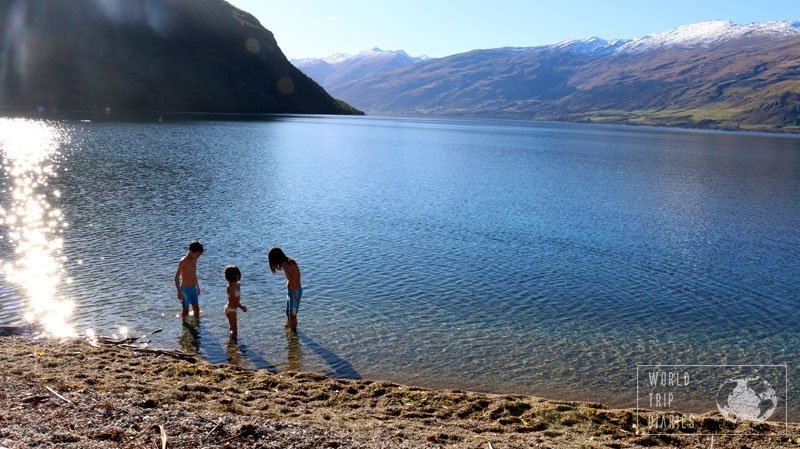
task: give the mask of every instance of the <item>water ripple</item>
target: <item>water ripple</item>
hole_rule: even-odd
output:
[[[159,328],[152,344],[193,350],[210,360],[277,369],[306,369],[346,376],[376,377],[429,386],[530,393],[630,405],[636,363],[788,363],[795,359],[800,271],[795,262],[800,244],[800,140],[665,131],[527,124],[431,122],[301,117],[258,123],[66,123],[61,126],[70,139],[58,143],[58,173],[41,192],[61,191],[57,204],[70,225],[62,230],[64,280],[59,293],[76,304],[73,318],[80,328],[111,334],[124,325],[131,335],[147,335]],[[301,262],[304,284],[300,339],[285,335],[283,325],[284,279],[267,271],[266,249],[277,244]],[[199,237],[207,248],[198,265],[203,319],[197,328],[182,326],[172,275],[190,240]],[[242,268],[242,301],[250,310],[240,314],[240,346],[228,345],[222,268],[232,262]],[[16,285],[0,282],[0,323],[16,322],[25,308]],[[0,243],[4,256],[13,247],[5,232]],[[5,193],[14,179],[5,171],[0,185]],[[10,209],[10,198],[0,196],[0,208]]]

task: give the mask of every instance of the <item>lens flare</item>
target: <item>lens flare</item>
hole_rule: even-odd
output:
[[[261,49],[261,45],[259,41],[253,38],[248,38],[245,42],[245,47],[248,52],[253,54],[257,54],[259,53]]]
[[[14,260],[4,260],[2,272],[8,283],[17,287],[23,294],[26,310],[24,317],[25,321],[40,324],[46,333],[58,337],[75,336],[75,330],[69,322],[75,303],[60,297],[59,290],[63,273],[63,240],[60,236],[64,221],[63,213],[48,202],[48,197],[44,192],[50,180],[55,177],[54,160],[57,155],[58,144],[63,138],[56,128],[43,122],[17,119],[0,119],[0,152],[3,158],[3,168],[10,183],[10,202],[0,216],[0,224],[7,228],[8,239],[14,249]]]
[[[287,76],[285,76],[280,78],[277,82],[277,87],[280,92],[285,95],[293,94],[295,87],[293,81]]]

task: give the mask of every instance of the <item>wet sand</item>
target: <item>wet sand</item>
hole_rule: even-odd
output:
[[[0,338],[0,448],[56,447],[61,448],[334,448],[341,447],[364,448],[617,448],[640,447],[736,448],[799,448],[800,425],[790,423],[787,435],[783,423],[732,423],[713,413],[697,417],[695,428],[686,428],[671,436],[637,435],[634,410],[609,409],[600,404],[556,401],[521,395],[502,395],[450,390],[437,391],[371,380],[341,380],[314,373],[283,372],[279,373],[178,358],[165,354],[137,352],[129,348],[107,345],[93,346],[80,339],[61,341],[15,336]],[[719,436],[712,438],[695,433],[751,433],[747,436]],[[656,413],[647,412],[641,420]]]

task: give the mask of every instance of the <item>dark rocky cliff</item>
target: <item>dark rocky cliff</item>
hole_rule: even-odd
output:
[[[231,113],[297,113],[356,114],[361,112],[330,96],[324,89],[293,66],[282,53],[273,35],[251,15],[220,0],[1,0],[0,8],[0,108],[31,111],[38,106],[68,110],[100,111],[108,107],[115,111],[165,111]]]

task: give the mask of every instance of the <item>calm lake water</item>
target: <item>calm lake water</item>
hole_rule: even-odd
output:
[[[787,364],[790,385],[800,379],[797,361],[800,326],[800,137],[527,122],[296,116],[257,122],[108,123],[0,121],[0,251],[0,325],[39,319],[56,332],[148,336],[154,347],[187,348],[210,360],[281,370],[297,369],[439,387],[522,393],[634,406],[638,364]],[[199,261],[202,319],[199,328],[182,325],[173,279],[177,263],[194,237],[207,249]],[[268,273],[266,250],[279,245],[302,267],[304,294],[299,316],[299,338],[285,335],[284,277]],[[242,268],[242,301],[250,310],[239,314],[240,346],[228,345],[223,267],[232,262]],[[792,398],[800,402],[800,389],[789,388],[790,419],[798,418]]]

